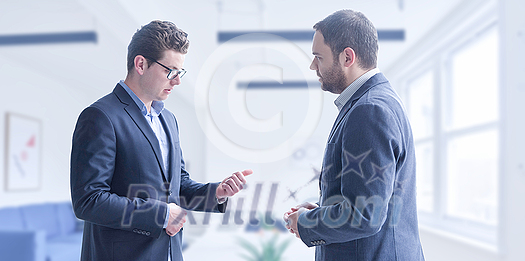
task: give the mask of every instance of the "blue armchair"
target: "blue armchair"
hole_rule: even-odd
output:
[[[8,207],[0,209],[0,256],[2,260],[31,261],[66,261],[79,260],[80,258],[83,223],[75,217],[70,202],[61,202],[59,203],[48,203],[28,205],[16,207]]]

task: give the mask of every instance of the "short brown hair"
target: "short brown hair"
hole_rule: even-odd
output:
[[[140,28],[134,35],[128,47],[127,64],[128,73],[134,68],[134,60],[137,55],[143,55],[148,61],[148,63],[151,67],[152,61],[149,59],[161,60],[164,51],[169,50],[174,50],[183,54],[187,53],[189,45],[189,41],[187,38],[187,33],[178,28],[175,24],[169,21],[163,21],[155,20]]]
[[[376,29],[372,23],[362,13],[346,9],[337,11],[315,24],[313,28],[318,31],[323,35],[325,44],[330,46],[335,61],[338,61],[338,56],[345,48],[349,47],[354,50],[358,58],[359,66],[364,69],[371,69],[377,67],[378,38]]]

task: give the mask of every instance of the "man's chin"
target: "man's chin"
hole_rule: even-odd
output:
[[[333,89],[332,91],[331,86],[328,86],[322,83],[321,85],[321,89],[324,91],[325,91],[333,93]]]

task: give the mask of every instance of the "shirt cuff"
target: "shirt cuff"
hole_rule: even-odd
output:
[[[165,219],[164,223],[163,228],[166,228],[168,224],[169,220],[170,207],[168,203],[167,208],[167,210]]]
[[[219,200],[216,196],[216,200],[217,204],[222,205],[220,204],[224,204],[228,199],[228,197],[227,197],[220,199]]]

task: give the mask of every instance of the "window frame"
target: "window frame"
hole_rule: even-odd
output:
[[[498,85],[499,98],[498,103],[498,119],[488,123],[454,129],[447,129],[445,119],[447,106],[445,96],[447,92],[444,88],[452,88],[452,70],[451,65],[454,54],[479,40],[491,30],[497,30],[499,36],[500,31],[496,12],[490,12],[490,17],[482,16],[469,22],[462,30],[455,32],[454,36],[449,38],[425,56],[426,58],[411,64],[410,68],[398,79],[401,84],[400,93],[403,100],[408,101],[410,92],[410,83],[429,72],[433,73],[433,89],[434,101],[433,112],[434,116],[433,123],[433,133],[431,137],[415,139],[413,144],[431,144],[433,148],[433,188],[434,192],[433,203],[433,212],[419,211],[420,226],[479,242],[495,248],[498,246],[498,229],[500,220],[499,216],[497,225],[486,224],[472,220],[455,217],[447,215],[447,145],[455,138],[470,134],[475,134],[490,130],[496,130],[498,134],[498,145],[500,149],[497,161],[498,180],[501,180],[503,151],[502,146],[503,120],[501,107],[502,87],[499,80]],[[498,196],[498,210],[502,208],[500,186],[496,185]],[[406,102],[408,111],[410,102]]]

